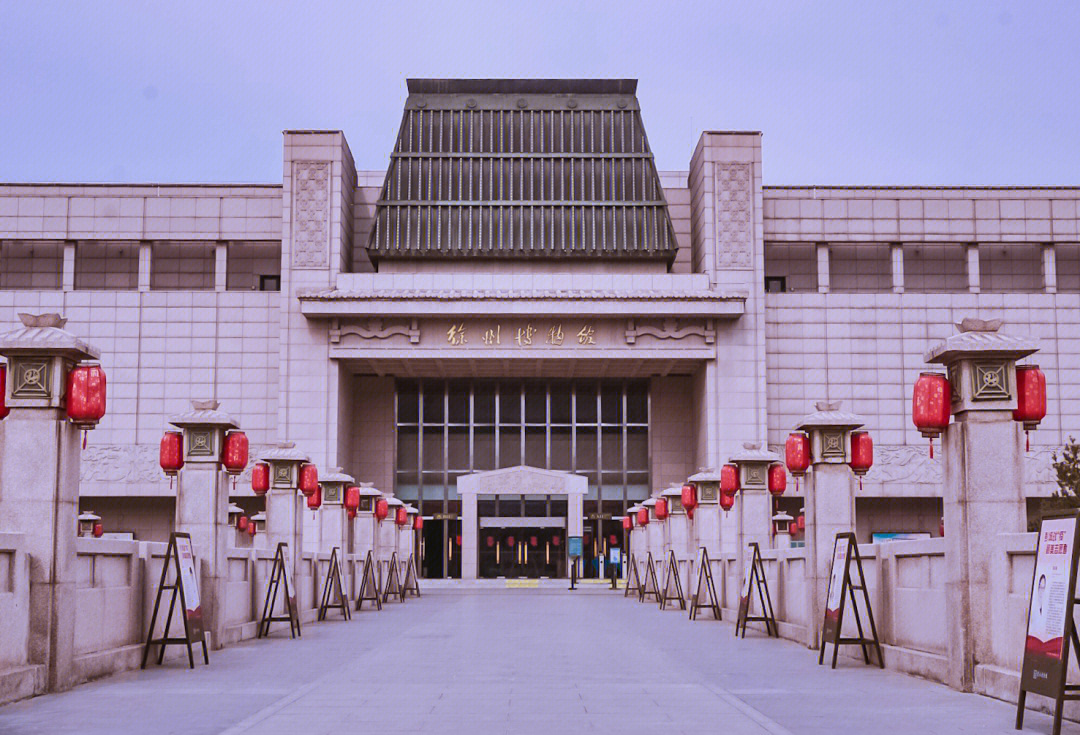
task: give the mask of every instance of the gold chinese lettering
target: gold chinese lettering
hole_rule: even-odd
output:
[[[463,345],[467,343],[466,333],[466,329],[463,323],[459,323],[457,324],[453,324],[447,331],[447,340],[449,344],[457,346]]]
[[[501,325],[497,325],[496,328],[486,330],[483,335],[482,340],[485,345],[496,345],[501,344]]]
[[[527,346],[532,345],[532,338],[536,331],[536,330],[530,323],[523,328],[518,328],[516,333],[515,340],[519,346]]]
[[[586,325],[577,333],[578,345],[588,345],[595,344],[595,331],[593,327]]]
[[[559,346],[563,344],[564,336],[561,324],[552,326],[549,330],[549,334],[547,340],[548,344]]]

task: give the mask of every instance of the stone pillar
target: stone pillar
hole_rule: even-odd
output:
[[[1016,405],[1016,361],[1038,351],[1036,340],[998,333],[1001,322],[966,319],[959,325],[961,331],[928,350],[925,362],[946,365],[951,386],[953,420],[944,433],[944,518],[946,546],[946,611],[948,651],[947,684],[962,691],[972,691],[976,662],[992,660],[992,631],[1002,625],[994,619],[1001,614],[1001,599],[992,599],[989,576],[1000,533],[1021,532],[1027,528],[1023,470],[1024,452],[1020,425],[1011,419]]]
[[[339,563],[342,555],[350,551],[347,547],[348,537],[347,528],[348,520],[344,506],[344,488],[354,483],[354,478],[338,468],[331,468],[330,472],[320,479],[322,494],[322,506],[318,512],[316,520],[319,528],[319,544],[315,551],[329,553],[335,547],[339,547]]]
[[[818,402],[815,407],[817,411],[803,418],[797,428],[810,436],[811,469],[806,478],[806,520],[805,539],[808,576],[807,581],[809,622],[807,628],[807,646],[817,648],[824,613],[835,533],[855,531],[854,475],[847,464],[850,460],[850,433],[864,424],[860,417],[840,410],[840,403]]]
[[[981,272],[979,252],[979,248],[977,243],[969,243],[966,250],[967,260],[968,290],[972,293],[979,293],[981,289]]]
[[[818,292],[821,293],[828,293],[830,289],[830,249],[828,243],[818,243],[816,247]]]
[[[1045,243],[1042,247],[1042,257],[1044,280],[1044,289],[1046,293],[1057,293],[1056,249],[1052,243]]]
[[[222,471],[221,456],[226,431],[239,428],[231,416],[218,410],[220,404],[215,400],[192,400],[192,411],[171,418],[170,423],[183,432],[184,465],[178,474],[174,526],[176,531],[189,533],[200,565],[200,593],[204,603],[204,614],[213,649],[221,648],[224,642],[227,575],[226,550],[235,532],[229,528],[228,518],[229,496],[229,477]]]
[[[748,543],[757,542],[761,550],[771,549],[772,499],[767,487],[769,466],[783,461],[780,456],[764,448],[760,442],[746,442],[741,450],[732,455],[730,461],[738,467],[740,488],[735,498],[733,513],[736,520],[737,536],[737,579],[744,579],[746,565],[750,563]]]
[[[375,547],[376,529],[375,509],[376,501],[383,497],[382,493],[373,487],[372,483],[362,481],[359,485],[361,495],[360,504],[354,524],[354,534],[353,553],[359,557],[361,562],[365,559],[368,551],[374,551]]]
[[[672,486],[663,491],[662,496],[668,501],[669,517],[664,524],[666,536],[665,545],[665,559],[669,551],[674,551],[679,568],[684,592],[688,590],[690,582],[690,569],[694,556],[694,549],[690,540],[689,519],[681,501],[681,484]]]
[[[299,587],[303,584],[300,579],[301,568],[300,557],[303,551],[303,512],[306,507],[305,499],[298,491],[299,467],[308,461],[308,455],[296,447],[295,443],[286,441],[279,444],[259,459],[270,465],[270,488],[265,497],[266,507],[266,547],[273,553],[279,542],[288,543],[293,567],[295,584]]]
[[[227,290],[227,278],[228,272],[227,268],[228,258],[228,241],[218,241],[215,245],[215,268],[214,272],[215,280],[215,291],[222,292]]]
[[[152,242],[148,241],[141,241],[138,246],[138,263],[137,286],[139,292],[149,292],[151,285],[152,247]]]
[[[389,510],[387,517],[376,525],[376,536],[375,557],[382,575],[380,579],[380,586],[388,573],[390,559],[397,549],[399,541],[399,531],[396,522],[397,509],[404,506],[403,502],[395,497],[389,495],[387,499]]]
[[[75,273],[77,241],[73,240],[69,240],[64,243],[63,253],[62,274],[62,290],[68,292],[73,291],[75,287]]]
[[[0,334],[0,355],[8,360],[6,395],[10,414],[3,420],[4,430],[0,435],[0,530],[23,534],[30,561],[29,628],[28,655],[30,665],[43,666],[47,688],[55,692],[73,686],[77,564],[75,546],[79,493],[80,429],[67,420],[64,405],[66,377],[71,368],[84,359],[97,359],[98,350],[64,329],[66,320],[55,314],[35,316],[20,315],[23,327]]]
[[[905,289],[904,258],[903,247],[901,243],[894,243],[890,245],[891,262],[892,284],[892,289],[894,293],[903,293]]]

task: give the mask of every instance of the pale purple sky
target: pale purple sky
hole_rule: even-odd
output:
[[[684,169],[703,129],[762,130],[765,184],[1080,185],[1080,2],[758,2],[624,2],[358,3],[212,2],[154,3],[121,1],[48,3],[0,0],[0,181],[280,182],[282,129],[343,129],[360,169],[384,169],[404,103],[406,77],[637,77],[646,126],[660,169]]]

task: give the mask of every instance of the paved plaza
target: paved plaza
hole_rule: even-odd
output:
[[[211,666],[190,671],[176,664],[118,676],[0,708],[0,733],[11,735],[50,733],[305,733],[572,733],[576,732],[633,733],[1012,733],[1014,706],[900,674],[842,661],[836,672],[816,665],[816,654],[791,642],[766,639],[758,633],[736,641],[730,622],[686,621],[684,613],[660,611],[594,585],[573,593],[554,587],[515,589],[433,589],[420,600],[360,614],[351,621],[306,625],[301,640],[289,641],[282,624],[271,641],[254,640],[213,654]],[[1051,720],[1043,714],[1029,714],[1025,732],[1049,733]],[[1080,726],[1067,722],[1063,732],[1080,733]]]

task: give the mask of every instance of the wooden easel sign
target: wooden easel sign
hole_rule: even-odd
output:
[[[285,542],[279,542],[276,549],[257,635],[260,638],[268,636],[271,622],[290,622],[290,638],[302,635],[295,588],[292,581],[291,563],[288,546]],[[277,604],[280,592],[285,609],[282,614],[274,615]]]
[[[624,597],[628,597],[632,590],[636,596],[640,596],[641,586],[640,575],[638,571],[638,562],[632,553],[629,558],[628,568],[624,592]]]
[[[659,604],[660,609],[664,610],[668,602],[678,602],[680,610],[687,610],[686,603],[682,587],[678,563],[674,551],[670,549],[666,567],[664,581]]]
[[[698,574],[694,593],[691,598],[690,605],[689,620],[695,620],[699,609],[706,609],[711,611],[714,620],[722,620],[722,614],[716,590],[710,561],[705,547],[701,547],[698,559]],[[701,602],[704,596],[706,602]]]
[[[639,602],[644,602],[647,598],[651,596],[658,601],[660,600],[659,586],[656,574],[654,561],[651,552],[648,552],[645,570],[645,577],[641,585],[639,597]]]
[[[340,609],[345,620],[351,619],[351,614],[348,607],[342,570],[338,558],[339,547],[333,547],[320,601],[317,620],[325,621],[329,609]]]
[[[1054,699],[1053,735],[1060,733],[1064,701],[1080,700],[1080,685],[1066,683],[1071,644],[1072,654],[1080,662],[1080,644],[1074,618],[1075,590],[1079,544],[1080,516],[1076,511],[1045,516],[1040,522],[1037,550],[1030,597],[1019,695],[1017,706],[1016,729],[1022,728],[1027,693],[1032,692]]]
[[[882,652],[872,612],[871,604],[859,555],[855,534],[850,532],[836,534],[819,653],[819,665],[823,663],[826,643],[833,643],[832,669],[836,667],[839,647],[843,645],[857,645],[861,647],[865,664],[870,664],[869,649],[873,645],[879,667],[884,668]],[[849,599],[858,632],[858,637],[842,637],[842,629],[846,605]],[[854,560],[858,583],[853,579],[851,565]],[[871,635],[867,636],[864,631],[864,621],[868,625]],[[862,600],[860,611],[859,596]]]
[[[382,599],[384,603],[389,601],[391,595],[397,598],[398,602],[405,602],[405,591],[402,585],[399,569],[399,562],[395,551],[391,555],[386,578],[383,590]]]
[[[765,622],[766,632],[769,637],[778,637],[778,631],[759,546],[757,542],[752,542],[747,545],[751,549],[750,562],[744,572],[744,578],[740,593],[739,605],[734,635],[745,638],[748,622]],[[755,616],[750,614],[755,594],[761,614]]]
[[[382,610],[382,602],[375,570],[375,563],[372,550],[369,550],[366,555],[364,564],[362,570],[360,587],[357,596],[356,610],[361,610],[364,602],[369,601],[373,602],[378,610]]]
[[[403,599],[407,595],[411,595],[419,598],[421,595],[418,583],[418,578],[415,563],[414,555],[410,554],[406,567],[405,576],[402,594]]]
[[[157,665],[162,665],[166,646],[172,644],[182,644],[187,645],[189,668],[194,668],[193,644],[201,643],[205,665],[209,663],[204,631],[200,596],[194,556],[190,534],[173,532],[170,536],[167,548],[141,664],[141,668],[145,668],[151,645],[159,645]],[[157,624],[163,593],[167,590],[171,592],[169,606],[162,635],[158,639],[152,636]],[[175,606],[178,596],[180,600],[184,630],[184,637],[168,636],[173,621]],[[167,582],[172,570],[172,584]]]

